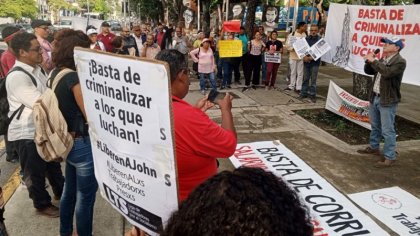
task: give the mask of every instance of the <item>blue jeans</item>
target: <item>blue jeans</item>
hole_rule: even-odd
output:
[[[384,150],[383,150],[385,158],[391,160],[396,160],[395,148],[396,150],[396,139],[395,124],[394,126],[397,106],[397,102],[389,106],[382,106],[380,103],[380,97],[375,96],[373,102],[374,103],[370,103],[369,112],[369,116],[372,129],[370,135],[370,142],[371,148],[375,149],[379,149],[380,142],[382,135],[384,139]]]
[[[218,79],[222,79],[223,77],[222,68],[223,70],[223,58],[221,58],[219,57],[219,53],[217,50],[214,55],[215,55],[215,60],[217,67],[217,77]]]
[[[314,64],[304,63],[304,77],[303,81],[300,95],[303,96],[307,96],[309,93],[309,96],[315,97],[316,95],[316,85],[319,68],[319,64]]]
[[[206,88],[206,80],[205,76],[207,75],[209,78],[210,83],[213,89],[217,89],[215,78],[215,76],[214,72],[210,73],[199,73],[200,79],[200,90],[205,90]]]
[[[228,85],[231,85],[232,77],[232,72],[234,67],[231,63],[224,61],[223,64],[223,76],[222,87],[224,87]]]
[[[84,138],[75,138],[74,145],[66,160],[65,179],[64,191],[60,203],[60,235],[65,236],[72,235],[73,229],[73,219],[74,211],[76,211],[76,220],[77,232],[79,236],[92,236],[92,227],[94,204],[98,187],[94,172],[94,165],[90,140],[88,136]]]

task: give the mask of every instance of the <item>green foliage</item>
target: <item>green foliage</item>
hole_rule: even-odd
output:
[[[110,10],[108,2],[105,0],[95,0],[94,2],[94,6],[92,10],[94,12],[99,12],[104,14],[105,15],[109,14],[110,12]]]
[[[38,10],[37,11],[36,1],[30,0],[0,0],[0,17],[11,17],[15,19],[15,20],[20,19],[23,17],[34,18],[35,18],[36,15]]]
[[[161,1],[140,0],[131,0],[130,3],[134,6],[140,6],[140,10],[142,18],[144,18],[148,17],[153,20],[157,22],[163,15],[164,10]],[[137,9],[137,8],[138,7],[134,8]]]
[[[63,9],[67,8],[66,9],[70,7],[70,4],[64,0],[48,0],[47,3],[50,10],[55,11],[60,11],[58,10]]]

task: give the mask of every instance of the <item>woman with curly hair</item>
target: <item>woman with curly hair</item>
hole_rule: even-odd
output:
[[[240,168],[233,171],[224,171],[209,179],[194,190],[185,201],[180,204],[179,210],[172,215],[162,236],[170,236],[181,235],[185,236],[208,235],[239,235],[243,236],[252,235],[271,235],[300,236],[313,235],[313,228],[311,224],[307,209],[300,201],[298,195],[282,180],[271,173],[258,168]]]
[[[60,236],[69,236],[73,234],[73,216],[76,211],[76,218],[77,234],[80,236],[88,236],[92,235],[93,209],[98,185],[94,173],[94,166],[90,140],[89,135],[80,83],[76,70],[74,59],[74,47],[78,46],[85,48],[90,48],[90,41],[88,36],[81,31],[77,31],[70,29],[65,29],[55,35],[54,48],[52,56],[53,61],[57,67],[51,73],[50,77],[51,83],[58,83],[54,91],[58,101],[59,107],[68,126],[68,130],[72,135],[74,139],[74,145],[67,158],[66,162],[64,191],[60,203]]]

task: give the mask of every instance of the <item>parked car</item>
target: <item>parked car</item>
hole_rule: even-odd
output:
[[[111,21],[109,22],[111,31],[122,31],[122,27],[120,23],[115,21]]]
[[[55,28],[60,29],[68,28],[72,29],[73,28],[73,24],[72,20],[64,19],[62,19],[62,20],[57,23],[59,24],[54,25]]]

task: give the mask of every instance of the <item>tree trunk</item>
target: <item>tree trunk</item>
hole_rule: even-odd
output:
[[[248,10],[246,19],[245,28],[249,38],[251,39],[253,36],[254,25],[255,19],[255,15],[257,4],[257,0],[248,0]]]
[[[353,73],[353,95],[360,99],[365,100],[369,100],[368,95],[368,91],[369,89],[372,85],[372,77],[371,77],[356,73]]]
[[[201,1],[203,9],[203,13],[202,26],[203,32],[210,32],[210,1]]]

